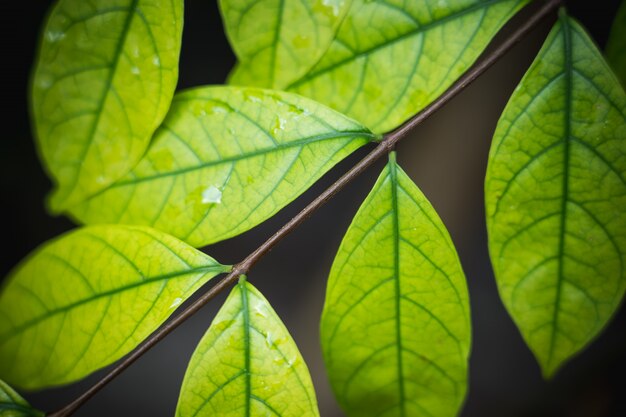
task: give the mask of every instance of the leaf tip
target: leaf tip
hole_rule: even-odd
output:
[[[551,360],[544,360],[538,359],[543,379],[547,381],[552,380],[557,372],[561,368],[562,363],[556,363]]]

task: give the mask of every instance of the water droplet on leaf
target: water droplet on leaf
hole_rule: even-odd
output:
[[[202,204],[221,204],[222,193],[218,187],[211,185],[202,192]]]
[[[183,301],[183,299],[179,297],[175,298],[170,306],[170,309],[178,307]]]
[[[51,30],[46,33],[46,38],[49,42],[53,43],[58,42],[65,38],[66,34],[62,31],[60,31]]]

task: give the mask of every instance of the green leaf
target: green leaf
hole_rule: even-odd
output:
[[[0,376],[16,386],[32,389],[75,381],[117,360],[130,351],[164,322],[185,299],[214,276],[229,269],[206,255],[163,233],[143,227],[121,226],[94,226],[77,230],[43,245],[14,270],[0,296]]]
[[[8,385],[4,381],[0,380],[0,417],[43,417],[44,413],[33,409],[27,402]]]
[[[626,95],[592,41],[578,24],[562,13],[536,59],[511,98],[498,124],[491,151],[485,187],[490,253],[502,300],[539,362],[546,377],[551,376],[566,361],[598,335],[618,306],[626,287],[624,269],[626,251]]]
[[[60,0],[53,9],[44,28],[32,86],[32,107],[40,154],[57,187],[50,201],[51,211],[61,212],[108,185],[128,172],[144,153],[154,132],[167,112],[177,81],[182,28],[183,0],[178,0]]]
[[[347,416],[422,416],[435,417],[456,416],[467,391],[467,372],[471,338],[468,295],[464,275],[457,255],[447,230],[426,198],[396,163],[393,154],[390,161],[356,215],[341,244],[330,274],[321,324],[321,339],[325,361],[333,389]]]
[[[333,39],[339,25],[350,5],[350,0],[219,0],[227,35],[239,61],[229,80],[232,84],[256,86],[280,89],[303,76],[319,59],[328,48]]]
[[[353,1],[332,42],[318,61],[305,75],[296,80],[287,79],[273,82],[285,89],[312,98],[362,122],[375,132],[388,132],[425,107],[440,95],[464,72],[470,67],[497,32],[528,0],[454,0],[399,2],[360,0]],[[264,26],[265,32],[272,30],[274,21],[268,18]],[[267,77],[258,77],[253,84],[266,86]],[[297,59],[302,56],[294,49]],[[277,14],[275,9],[265,13]]]
[[[292,94],[238,87],[204,87],[178,94],[174,99],[171,110],[145,156],[130,174],[73,210],[75,217],[85,223],[120,223],[149,225],[172,234],[197,247],[235,236],[257,225],[273,215],[303,192],[336,163],[367,142],[379,138],[359,124],[315,102]]]
[[[626,1],[623,1],[617,13],[606,48],[606,56],[613,69],[622,83],[622,86],[626,87]]]
[[[183,383],[176,413],[176,417],[184,417],[217,415],[227,417],[242,416],[319,417],[314,389],[305,363],[288,331],[262,294],[242,278],[239,284],[234,288],[199,344],[190,361]]]

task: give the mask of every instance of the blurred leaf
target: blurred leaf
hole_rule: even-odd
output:
[[[182,28],[183,0],[101,0],[96,2],[80,0],[60,0],[53,9],[44,29],[32,85],[32,107],[40,154],[57,187],[50,201],[51,209],[55,212],[63,211],[113,182],[128,172],[144,153],[152,135],[167,111],[176,85]]]
[[[610,63],[618,77],[622,81],[622,86],[626,87],[626,1],[623,1],[617,13],[606,48],[606,54],[608,62]]]
[[[562,13],[538,56],[510,100],[499,122],[492,146],[485,188],[490,251],[500,293],[505,305],[540,364],[546,377],[550,376],[568,359],[598,335],[620,303],[626,284],[623,265],[626,257],[626,96],[591,39],[578,24]]]
[[[208,416],[263,416],[296,417],[319,416],[314,389],[305,363],[289,333],[266,299],[250,284],[242,280],[233,290],[196,349],[190,361],[183,383],[176,413],[177,417]]]
[[[237,87],[204,87],[177,94],[167,117],[144,158],[130,174],[73,210],[73,214],[81,221],[88,223],[120,223],[149,225],[172,234],[197,247],[202,246],[240,234],[261,223],[292,201],[339,161],[376,137],[361,125],[315,102],[292,94]]]
[[[290,78],[273,81],[276,86],[310,97],[362,122],[375,132],[390,131],[424,108],[440,95],[464,72],[470,67],[497,32],[528,0],[453,0],[406,2],[389,2],[365,0],[353,0],[331,44],[317,62],[304,76],[292,80],[295,69],[282,69]],[[269,18],[255,25],[255,31],[261,33],[271,32],[276,20]],[[260,76],[253,81],[235,78],[231,81],[245,81],[261,86],[270,86],[266,76]],[[308,64],[310,56],[304,50],[292,49],[294,60],[304,59]],[[265,12],[275,17],[276,10]]]
[[[0,417],[43,417],[44,413],[33,409],[27,402],[8,385],[4,381],[0,380]]]
[[[124,226],[95,226],[80,229],[45,244],[28,257],[10,276],[0,296],[0,375],[17,386],[33,389],[75,381],[121,358],[161,325],[180,304],[202,285],[216,275],[229,269],[208,256],[169,236],[148,228]]]
[[[350,5],[350,0],[219,0],[227,35],[240,62],[229,79],[232,84],[256,86],[280,89],[303,76],[319,59],[328,48],[334,37],[337,29]]]
[[[321,338],[325,361],[333,389],[347,416],[424,416],[435,417],[456,416],[464,400],[467,388],[467,371],[471,337],[468,295],[464,275],[456,252],[445,227],[428,201],[411,180],[396,164],[394,155],[356,215],[342,242],[331,271],[321,323]]]

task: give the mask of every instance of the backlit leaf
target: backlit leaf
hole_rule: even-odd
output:
[[[619,305],[626,286],[624,271],[626,254],[626,96],[593,42],[578,24],[561,12],[561,16],[536,59],[510,100],[500,120],[494,138],[485,186],[490,252],[502,300],[540,364],[545,376],[550,376],[568,359],[596,337]]]
[[[15,385],[31,389],[75,381],[117,360],[134,348],[168,318],[181,303],[203,284],[216,275],[230,268],[218,264],[215,260],[172,237],[148,228],[127,226],[91,226],[71,232],[40,247],[13,271],[0,295],[0,376]]]
[[[128,172],[144,153],[151,137],[167,112],[177,81],[182,25],[183,0],[59,0],[52,12],[44,29],[32,85],[32,107],[40,154],[56,185],[50,204],[53,211],[60,212],[110,184]]]
[[[339,25],[350,5],[350,0],[219,0],[227,35],[239,60],[237,67],[231,75],[230,82],[234,84],[265,87],[279,89],[303,76],[319,59],[328,48],[333,39]]]
[[[134,170],[109,188],[74,209],[73,214],[81,221],[88,223],[120,223],[149,225],[174,235],[195,246],[202,246],[237,235],[257,225],[273,215],[303,192],[336,163],[364,144],[378,138],[361,125],[317,103],[292,94],[237,87],[204,87],[178,94],[174,99],[171,110],[145,156]]]
[[[617,13],[606,48],[606,56],[613,69],[622,83],[622,86],[626,86],[626,1],[623,1]]]
[[[388,132],[418,112],[440,95],[464,72],[470,67],[497,32],[528,0],[481,0],[393,1],[353,0],[332,42],[317,63],[303,76],[293,81],[275,82],[284,89],[310,97],[362,122],[375,132]],[[255,79],[255,85],[266,86],[263,82],[266,78]],[[269,19],[264,31],[270,31],[272,27]],[[295,48],[292,53],[300,55]]]
[[[242,280],[233,290],[194,352],[185,376],[176,413],[177,417],[214,416],[232,417],[240,416],[319,417],[314,389],[306,365],[289,333],[266,299],[248,282]]]
[[[343,240],[331,270],[321,324],[321,338],[325,361],[333,389],[347,416],[419,416],[438,417],[455,416],[464,400],[467,388],[467,370],[471,336],[468,295],[464,275],[456,252],[445,227],[428,201],[411,180],[396,164],[393,155],[373,189],[360,208]]]
[[[8,385],[4,381],[0,380],[0,417],[43,417],[44,413],[35,410],[18,394]]]

